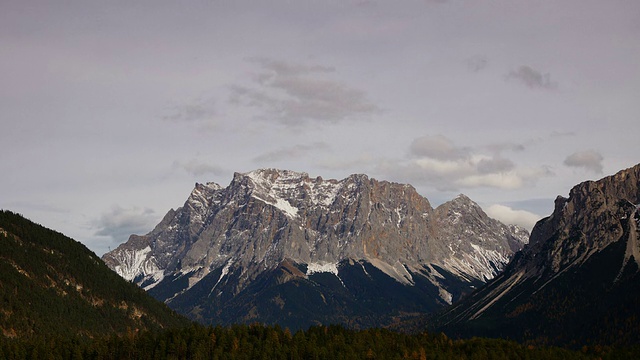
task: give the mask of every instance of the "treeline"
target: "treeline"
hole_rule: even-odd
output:
[[[66,359],[74,360],[99,359],[103,360],[138,359],[188,359],[192,360],[205,359],[366,359],[504,359],[620,359],[637,358],[640,348],[630,349],[586,348],[581,351],[572,351],[560,348],[526,346],[515,342],[497,339],[476,338],[464,340],[453,340],[442,334],[425,333],[409,335],[383,329],[349,330],[339,326],[319,326],[292,334],[288,329],[258,325],[238,325],[230,327],[205,327],[198,324],[185,328],[154,332],[130,333],[123,336],[114,335],[97,339],[54,337],[38,338],[22,341],[0,337],[0,359],[45,359],[49,360]]]

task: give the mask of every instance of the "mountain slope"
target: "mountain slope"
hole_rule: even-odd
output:
[[[98,257],[81,244],[54,231],[45,228],[9,211],[0,211],[0,328],[4,337],[24,337],[51,334],[64,336],[73,335],[93,336],[116,333],[123,334],[129,330],[165,328],[188,324],[186,320],[112,272]]]
[[[105,262],[125,278],[135,282],[176,310],[204,323],[267,322],[298,328],[320,323],[343,323],[358,326],[374,326],[388,324],[404,314],[430,312],[457,299],[496,274],[528,237],[526,231],[506,226],[490,218],[471,200],[463,195],[435,209],[410,186],[371,179],[364,175],[354,175],[342,180],[326,180],[291,171],[269,169],[237,174],[226,189],[213,183],[197,185],[182,208],[170,211],[153,231],[144,236],[132,235],[127,243],[104,255]]]
[[[572,189],[568,198],[557,197],[553,215],[538,222],[532,232],[529,244],[516,255],[505,271],[484,287],[433,320],[433,326],[452,335],[496,336],[547,343],[579,346],[587,343],[610,344],[632,344],[640,342],[640,231],[640,164],[600,180],[582,183]]]

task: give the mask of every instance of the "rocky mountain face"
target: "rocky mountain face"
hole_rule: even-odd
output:
[[[371,179],[364,175],[353,175],[340,181],[311,178],[306,173],[268,169],[235,175],[229,186],[224,188],[214,183],[197,184],[182,208],[169,211],[153,231],[143,236],[132,235],[127,242],[103,256],[103,260],[122,277],[136,283],[171,307],[193,319],[206,323],[264,322],[299,328],[321,323],[342,323],[356,327],[384,325],[393,322],[401,315],[430,312],[454,301],[499,273],[514,253],[526,243],[529,235],[524,229],[502,224],[488,217],[479,206],[463,195],[434,209],[412,186]]]
[[[640,231],[640,165],[599,180],[581,183],[571,190],[568,198],[557,197],[552,215],[539,221],[533,229],[529,244],[517,255],[502,273],[484,287],[442,314],[432,319],[432,326],[453,335],[499,336],[544,343],[576,345],[593,343],[606,344],[637,344],[640,340]]]
[[[83,337],[90,338],[116,334],[121,335],[142,330],[154,330],[187,326],[190,322],[134,285],[124,280],[112,271],[93,253],[83,245],[59,233],[36,224],[15,213],[2,210],[0,214],[0,338],[26,339],[33,337]]]

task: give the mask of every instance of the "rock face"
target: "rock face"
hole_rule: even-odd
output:
[[[484,287],[433,320],[433,326],[454,335],[499,336],[564,345],[593,343],[614,344],[631,344],[640,342],[640,236],[638,230],[640,223],[640,164],[601,180],[585,182],[574,187],[570,192],[569,198],[557,197],[552,215],[538,222],[532,232],[529,244],[516,255],[505,271]]]
[[[371,179],[364,175],[353,175],[340,181],[311,178],[305,173],[268,169],[235,175],[230,185],[225,188],[213,183],[197,184],[183,207],[169,212],[153,231],[144,236],[131,235],[129,241],[103,256],[104,261],[124,278],[135,282],[168,305],[194,319],[206,323],[263,322],[298,328],[320,323],[342,323],[354,326],[374,326],[391,323],[401,313],[425,313],[456,300],[462,295],[496,275],[506,264],[514,252],[523,246],[529,236],[525,230],[506,226],[488,217],[479,206],[463,195],[435,209],[410,186]]]

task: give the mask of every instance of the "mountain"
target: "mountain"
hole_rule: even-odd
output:
[[[504,267],[514,252],[523,246],[529,235],[524,229],[504,225],[488,217],[479,206],[463,195],[434,209],[412,186],[371,179],[364,175],[352,175],[340,181],[311,178],[308,174],[284,170],[266,169],[236,175],[226,188],[214,183],[197,184],[182,208],[169,211],[163,219],[149,234],[142,236],[132,235],[128,241],[102,257],[105,263],[126,279],[134,282],[179,312],[199,322],[220,324],[260,322],[298,329],[317,324],[340,323],[355,327],[389,325],[401,317],[419,313],[428,313],[454,301],[494,276]]]
[[[99,335],[122,334],[132,331],[173,327],[185,325],[189,322],[135,286],[114,273],[93,253],[81,244],[59,233],[36,224],[17,214],[7,211],[0,211],[0,337],[21,338],[44,335],[94,337]]]
[[[577,346],[588,344],[623,345],[636,344],[640,342],[640,220],[640,164],[600,180],[581,183],[570,190],[569,198],[557,197],[552,215],[539,221],[533,229],[529,244],[517,254],[503,272],[486,285],[432,320],[432,327],[454,336],[482,336],[501,337],[543,343]]]

